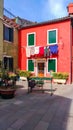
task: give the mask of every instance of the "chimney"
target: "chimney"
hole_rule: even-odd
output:
[[[69,3],[69,5],[67,7],[68,14],[71,16],[72,15],[73,17],[73,3]]]

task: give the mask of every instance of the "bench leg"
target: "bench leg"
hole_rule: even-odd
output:
[[[42,93],[44,93],[43,84],[42,86]]]

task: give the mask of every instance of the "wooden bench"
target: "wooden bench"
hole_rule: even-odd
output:
[[[49,80],[50,82],[51,92],[51,96],[53,94],[52,87],[52,77],[31,77],[29,78],[28,79],[28,93],[31,92],[32,92],[33,88],[34,88],[38,86],[39,88],[40,86],[43,93],[44,91],[44,87],[43,89],[44,81],[45,80]]]

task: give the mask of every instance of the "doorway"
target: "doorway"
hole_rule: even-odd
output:
[[[38,63],[37,65],[38,71],[38,75],[39,77],[43,77],[44,75],[44,63]]]

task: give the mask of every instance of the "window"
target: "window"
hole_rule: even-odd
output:
[[[11,57],[4,57],[3,60],[3,65],[5,70],[13,71],[13,58]]]
[[[27,35],[27,42],[28,46],[34,46],[35,44],[35,33],[30,33],[28,34]]]
[[[48,62],[48,72],[52,70],[52,71],[56,72],[56,59],[49,59]]]
[[[34,64],[33,60],[28,60],[28,70],[30,71],[34,71]]]
[[[47,43],[50,44],[57,44],[57,29],[53,30],[48,30],[47,35]]]
[[[11,42],[13,42],[13,28],[8,27],[4,25],[4,40]]]

